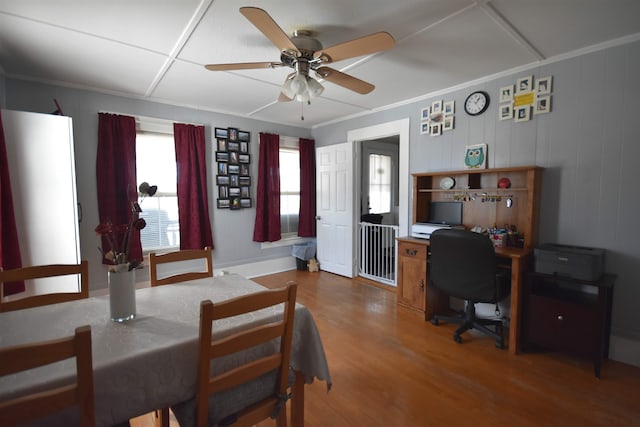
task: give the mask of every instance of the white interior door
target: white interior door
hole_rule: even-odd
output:
[[[322,270],[348,277],[354,277],[354,249],[353,184],[353,143],[344,143],[322,147],[317,147],[316,152],[317,163],[316,168],[317,201],[316,205],[317,215],[317,257]]]

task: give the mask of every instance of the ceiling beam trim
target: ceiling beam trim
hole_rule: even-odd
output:
[[[189,39],[202,19],[214,0],[202,0],[199,4],[176,43],[145,93],[145,97],[150,97],[166,74]]]
[[[490,1],[485,0],[477,3],[480,8],[502,29],[515,41],[535,57],[538,61],[542,61],[547,58],[530,42],[493,6]]]

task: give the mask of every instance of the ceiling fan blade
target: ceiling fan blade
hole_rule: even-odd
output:
[[[321,67],[316,70],[320,77],[328,81],[361,94],[367,94],[374,90],[375,86],[369,83],[329,67]]]
[[[335,45],[317,52],[313,55],[316,59],[320,58],[322,62],[328,63],[342,60],[350,58],[369,54],[390,49],[395,45],[395,40],[388,32],[378,32],[346,42]]]
[[[257,28],[277,47],[282,51],[291,51],[296,52],[299,50],[287,35],[271,17],[267,12],[262,9],[254,7],[241,7],[240,12]]]
[[[277,100],[279,102],[289,102],[294,100],[290,98],[283,93],[281,92]]]
[[[211,71],[222,71],[237,70],[252,69],[269,68],[273,68],[284,65],[282,63],[274,62],[251,62],[249,63],[239,63],[217,64],[211,64],[205,65],[205,68]]]

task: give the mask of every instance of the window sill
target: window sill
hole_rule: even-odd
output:
[[[300,244],[315,240],[312,238],[306,238],[300,237],[294,236],[296,237],[287,237],[275,242],[261,242],[261,249],[266,249],[287,246],[291,246],[295,244]]]

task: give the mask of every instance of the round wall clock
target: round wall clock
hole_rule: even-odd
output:
[[[471,116],[475,116],[480,114],[484,112],[488,108],[490,100],[488,93],[481,91],[477,91],[470,94],[466,99],[464,105],[465,112]]]

